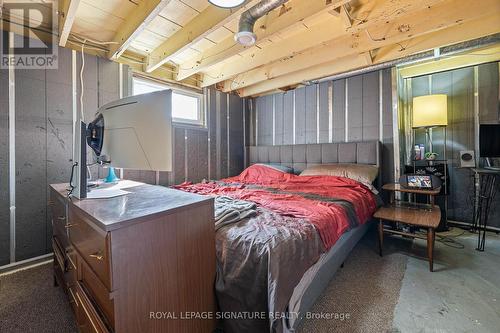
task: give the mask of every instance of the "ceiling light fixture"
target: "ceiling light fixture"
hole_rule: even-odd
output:
[[[232,8],[237,7],[241,5],[246,1],[244,0],[208,0],[209,3],[218,7],[225,8]]]

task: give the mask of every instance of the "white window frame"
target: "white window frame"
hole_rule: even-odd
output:
[[[170,86],[168,84],[145,78],[138,76],[133,76],[132,80],[136,80],[141,81],[147,84],[165,87],[163,88],[172,90],[172,94],[177,94],[195,98],[198,99],[198,111],[197,109],[198,119],[196,120],[188,119],[184,118],[180,118],[172,116],[172,121],[177,124],[188,125],[199,127],[206,127],[206,123],[205,108],[203,94],[188,90]],[[133,81],[132,86],[133,88]]]

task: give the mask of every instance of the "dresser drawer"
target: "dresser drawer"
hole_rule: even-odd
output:
[[[88,297],[96,305],[96,309],[107,319],[105,321],[112,327],[114,327],[114,305],[109,292],[94,272],[90,268],[86,261],[82,260],[80,256],[77,256],[77,260],[79,268],[77,278],[79,285],[84,286]]]
[[[111,265],[110,258],[109,236],[105,233],[97,230],[92,226],[92,222],[88,221],[86,217],[82,215],[75,209],[69,208],[69,219],[71,226],[69,229],[69,238],[72,245],[81,257],[88,265],[110,292],[112,290],[110,270]]]
[[[78,303],[77,312],[78,323],[79,333],[106,333],[110,332],[110,331],[99,316],[97,311],[90,300],[87,296],[81,285],[78,282],[75,289],[76,299]]]

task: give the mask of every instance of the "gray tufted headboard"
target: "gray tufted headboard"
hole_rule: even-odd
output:
[[[328,143],[320,144],[306,144],[292,145],[270,146],[250,146],[248,149],[248,165],[259,163],[273,163],[278,164],[292,168],[297,171],[302,171],[312,165],[336,163],[351,163],[375,165],[379,167],[379,174],[378,181],[379,187],[381,182],[381,145],[379,141],[368,141],[364,142]]]

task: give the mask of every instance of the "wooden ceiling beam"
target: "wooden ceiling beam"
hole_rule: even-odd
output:
[[[340,19],[332,16],[332,18],[311,26],[302,32],[293,36],[293,41],[286,39],[275,42],[261,49],[256,49],[252,52],[248,52],[237,59],[233,60],[229,60],[220,65],[204,71],[205,75],[201,86],[209,86],[233,77],[241,73],[247,72],[257,67],[266,65],[275,61],[284,61],[297,55],[306,50],[331,41],[339,37],[344,37],[349,38],[368,28],[374,28],[378,27],[387,29],[387,21],[410,15],[418,11],[443,2],[443,0],[425,0],[421,1],[405,0],[397,3],[406,9],[402,13],[395,8],[394,1],[390,0],[379,0],[365,3],[360,8],[351,8],[352,12],[363,18],[354,20],[356,23],[346,31],[345,27]]]
[[[72,28],[75,18],[78,7],[80,3],[80,0],[60,0],[58,5],[59,7],[59,46],[64,47],[66,44]]]
[[[444,2],[439,5],[416,12],[409,16],[400,17],[389,24],[372,28],[370,34],[356,34],[334,39],[321,45],[296,54],[292,57],[286,58],[254,69],[236,76],[226,81],[223,90],[228,91],[238,89],[257,84],[262,81],[275,78],[313,66],[319,63],[323,63],[347,56],[356,56],[360,54],[364,57],[366,65],[372,65],[374,56],[370,51],[387,46],[401,43],[411,38],[447,28],[491,13],[500,12],[495,0],[484,0],[483,7],[478,7],[472,0],[468,0],[464,6],[458,6],[453,2]]]
[[[301,0],[289,1],[284,5],[287,9],[283,11],[278,9],[272,11],[257,21],[255,25],[255,32],[258,42],[270,38],[284,29],[288,29],[298,25],[302,25],[304,20],[319,15],[323,14],[352,0],[311,0],[305,1]],[[235,42],[232,35],[202,54],[181,64],[177,80],[181,80],[205,69],[220,63],[227,59],[235,56],[248,48]]]
[[[384,47],[378,50],[373,58],[373,63],[376,64],[398,59],[416,53],[481,37],[500,32],[499,31],[500,14],[498,12],[491,15],[473,20],[450,27],[446,29],[434,32],[418,37],[412,38],[406,42],[404,50],[398,45],[392,45]],[[287,86],[291,84],[305,82],[346,72],[360,68],[366,67],[366,60],[361,56],[356,57],[348,56],[343,58],[315,65],[311,67],[266,81],[238,90],[238,94],[242,97],[255,96]]]
[[[144,31],[147,26],[168,4],[172,0],[144,0],[139,3],[136,9],[130,14],[116,33],[113,39],[114,43],[109,46],[108,59],[115,60],[120,57],[122,53],[126,50],[137,36]]]
[[[178,54],[189,48],[190,46],[204,38],[212,32],[236,18],[247,9],[259,2],[258,0],[252,0],[235,9],[225,9],[210,5],[204,10],[159,46],[150,53],[147,58],[147,63],[145,67],[145,72],[151,72],[170,60]]]

